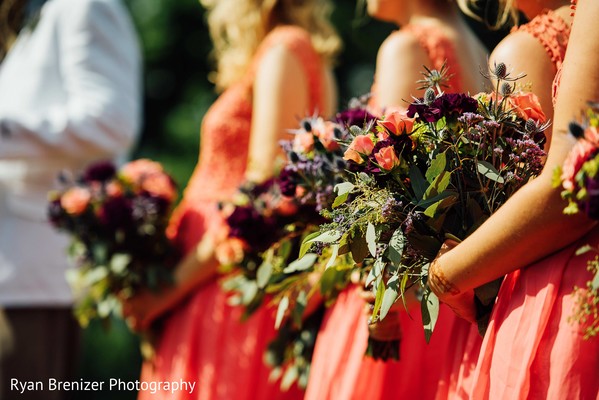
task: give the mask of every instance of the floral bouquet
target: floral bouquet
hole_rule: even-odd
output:
[[[272,379],[281,378],[281,388],[286,389],[295,382],[302,388],[306,385],[315,338],[324,313],[316,292],[320,286],[315,282],[320,278],[330,257],[329,250],[316,247],[312,253],[307,253],[307,247],[301,243],[318,233],[318,225],[325,221],[319,212],[331,206],[336,198],[332,188],[346,176],[346,162],[343,158],[343,152],[338,142],[348,138],[347,127],[360,119],[374,118],[365,111],[360,103],[340,115],[333,122],[316,116],[303,119],[298,129],[292,130],[293,139],[280,143],[287,154],[286,163],[276,178],[262,184],[247,183],[241,187],[233,202],[222,206],[229,228],[228,239],[217,247],[218,260],[230,270],[238,271],[225,280],[224,287],[234,293],[233,301],[246,307],[246,315],[252,314],[265,300],[278,305],[276,320],[278,335],[268,348],[266,359],[273,368]],[[327,291],[332,293],[343,289],[330,287]],[[342,276],[347,271],[331,269]]]
[[[591,104],[586,114],[586,122],[584,127],[572,121],[569,128],[570,132],[578,141],[565,161],[563,167],[556,169],[554,177],[554,187],[563,187],[562,196],[569,203],[564,210],[564,214],[575,214],[582,212],[592,219],[599,221],[599,103]],[[599,332],[599,255],[597,255],[592,259],[588,261],[588,269],[593,275],[593,279],[588,281],[585,289],[575,288],[578,298],[578,307],[573,319],[581,322],[585,327],[585,338],[595,337]],[[580,248],[577,252],[578,256],[591,251],[599,253],[599,248],[587,245]]]
[[[474,230],[506,201],[508,197],[541,171],[545,154],[542,149],[544,140],[545,118],[534,94],[520,92],[503,64],[498,64],[492,73],[497,81],[496,91],[473,96],[462,94],[445,94],[441,89],[445,71],[429,71],[422,83],[426,89],[424,98],[417,99],[404,111],[390,110],[380,119],[350,129],[351,141],[347,144],[344,157],[353,176],[336,187],[337,197],[332,209],[322,214],[331,222],[321,225],[319,237],[312,240],[328,243],[335,255],[350,254],[367,287],[371,288],[375,298],[372,320],[383,319],[397,300],[413,288],[419,288],[425,335],[429,339],[437,319],[439,301],[426,287],[428,266],[446,239],[461,240]],[[486,306],[491,305],[498,288],[497,284],[477,289],[480,323],[484,329]],[[398,353],[383,346],[384,352],[378,354],[382,359]]]
[[[140,159],[126,164],[118,171],[112,163],[100,162],[92,165],[78,178],[70,179],[65,174],[61,175],[62,190],[49,193],[48,217],[54,227],[69,234],[71,238],[69,254],[77,268],[69,271],[67,277],[77,298],[75,313],[81,325],[86,326],[92,318],[105,319],[112,313],[119,310],[119,298],[131,296],[141,288],[156,289],[171,282],[171,269],[179,258],[165,232],[177,192],[173,179],[163,171],[161,164],[145,159]]]

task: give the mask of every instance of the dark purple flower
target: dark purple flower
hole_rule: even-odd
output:
[[[101,223],[109,228],[115,229],[122,228],[126,228],[130,226],[132,222],[132,204],[128,199],[122,196],[112,197],[107,199],[98,212],[98,216]]]
[[[64,211],[62,207],[59,199],[56,199],[49,202],[47,212],[48,219],[53,226],[58,227],[62,226],[62,219],[64,216]]]
[[[93,164],[88,167],[85,171],[83,175],[83,180],[86,182],[105,182],[113,178],[116,174],[116,169],[113,163],[109,161],[101,161]]]
[[[278,178],[278,184],[281,192],[284,196],[293,197],[296,192],[298,178],[297,174],[289,168],[285,167],[281,172]]]
[[[420,100],[414,103],[409,106],[407,116],[413,118],[418,113],[418,121],[423,122],[435,122],[444,117],[449,118],[456,118],[466,113],[473,113],[477,111],[478,104],[476,100],[466,94],[458,93],[451,93],[449,94],[444,94],[438,97],[429,105]]]
[[[252,248],[256,251],[263,251],[276,239],[275,234],[276,224],[272,218],[266,218],[258,213],[252,206],[238,206],[227,219],[227,223],[230,227],[229,236],[239,238],[243,240]]]
[[[349,127],[355,125],[362,127],[369,123],[377,118],[364,109],[359,107],[357,108],[352,108],[339,112],[335,117],[335,121],[345,127]]]
[[[599,180],[596,178],[588,178],[586,183],[586,187],[588,194],[588,198],[585,202],[585,204],[580,205],[582,210],[591,218],[595,220],[599,220]]]

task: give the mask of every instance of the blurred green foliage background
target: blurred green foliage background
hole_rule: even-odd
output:
[[[138,31],[144,54],[144,123],[141,137],[132,158],[147,157],[161,162],[183,189],[196,163],[200,143],[199,128],[203,115],[216,97],[213,85],[206,79],[212,68],[210,57],[211,43],[205,22],[204,11],[196,0],[124,0],[130,10]],[[395,26],[370,19],[365,13],[362,0],[334,0],[335,8],[332,19],[345,44],[344,50],[339,59],[335,72],[339,89],[339,105],[343,106],[353,97],[367,93],[372,83],[376,55],[379,45]],[[111,378],[119,378],[126,381],[138,380],[141,361],[138,338],[130,333],[122,321],[116,319],[108,331],[98,324],[91,324],[84,332],[79,370],[79,376],[87,380],[107,381]],[[99,399],[116,400],[135,399],[136,392],[114,392],[81,392],[76,399],[94,400]],[[505,35],[505,31],[490,33],[480,24],[470,20],[471,25],[481,36],[490,49]]]

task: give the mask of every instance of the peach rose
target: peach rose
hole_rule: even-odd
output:
[[[140,181],[143,176],[150,175],[157,173],[162,173],[163,169],[160,163],[152,161],[148,159],[139,159],[130,162],[126,164],[122,167],[120,171],[120,175],[125,179],[131,183],[136,183]]]
[[[312,133],[307,132],[305,133],[299,133],[295,135],[293,143],[293,150],[297,152],[301,152],[306,153],[310,152],[314,147],[314,137]]]
[[[108,183],[106,187],[106,192],[108,196],[113,197],[117,197],[122,196],[124,191],[122,185],[117,182],[113,181],[109,183]]]
[[[562,168],[562,173],[561,177],[564,189],[571,191],[575,190],[576,186],[576,175],[580,170],[584,163],[595,150],[595,146],[586,140],[578,140],[564,161]]]
[[[387,146],[378,151],[375,155],[375,158],[380,167],[388,171],[393,169],[400,164],[400,160],[395,153],[393,146]]]
[[[151,194],[157,196],[163,197],[169,201],[173,201],[176,197],[177,194],[176,189],[170,177],[163,173],[152,173],[154,174],[145,175],[142,179],[140,183],[140,189],[146,191]]]
[[[405,133],[409,133],[412,131],[414,124],[414,119],[406,116],[405,112],[398,111],[394,111],[384,116],[384,120],[377,122],[377,125],[385,129],[395,135],[400,135]]]
[[[83,188],[79,187],[73,187],[67,191],[61,196],[60,203],[62,207],[68,214],[75,215],[81,215],[85,211],[91,200],[91,194],[88,189]]]
[[[346,160],[351,160],[359,164],[363,163],[362,155],[367,156],[371,154],[374,147],[374,143],[369,135],[359,135],[354,138],[349,147],[345,152],[343,158]]]
[[[584,133],[584,137],[591,143],[596,146],[599,147],[599,132],[596,126],[591,126],[586,129]]]
[[[274,210],[276,214],[284,216],[290,216],[296,214],[298,210],[297,206],[293,198],[284,196],[282,196],[280,200],[276,205],[275,210]]]
[[[510,95],[506,100],[509,106],[513,108],[517,115],[526,120],[531,119],[542,122],[546,122],[546,117],[540,105],[538,98],[534,93],[528,92],[517,92]]]
[[[312,131],[314,135],[318,137],[318,138],[327,151],[334,151],[340,148],[335,138],[334,130],[336,125],[330,121],[322,121],[320,118],[312,127]]]
[[[215,256],[218,262],[223,265],[234,265],[239,263],[243,260],[244,256],[244,251],[247,246],[244,241],[238,238],[229,238],[219,243],[216,247],[215,252]]]

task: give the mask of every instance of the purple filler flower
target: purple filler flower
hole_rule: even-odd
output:
[[[476,100],[466,94],[458,93],[451,93],[449,94],[444,94],[438,97],[429,105],[420,100],[414,103],[409,106],[407,116],[413,118],[418,113],[418,121],[423,122],[435,122],[444,117],[449,118],[456,118],[466,113],[472,113],[477,110],[478,104]]]

